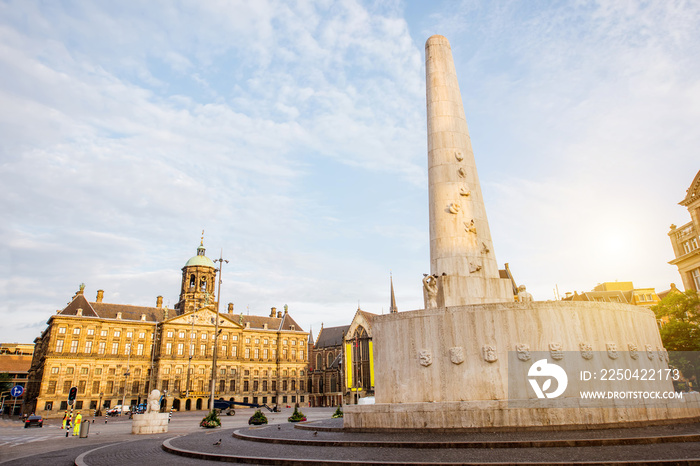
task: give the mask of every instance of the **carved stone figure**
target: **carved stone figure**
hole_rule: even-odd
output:
[[[432,354],[430,350],[426,349],[422,349],[419,353],[419,359],[420,363],[422,366],[427,367],[431,365],[432,363]]]
[[[465,357],[464,354],[464,348],[462,347],[452,347],[449,351],[450,357],[450,361],[455,364],[458,365],[464,362]]]
[[[484,360],[490,363],[496,362],[498,358],[496,350],[494,346],[489,345],[485,345],[482,347],[482,351]]]
[[[559,342],[553,342],[549,344],[550,356],[551,354],[552,359],[557,360],[561,360],[564,356],[562,348],[562,344]]]
[[[655,356],[655,354],[650,344],[646,344],[645,347],[646,353],[649,360],[653,360]]]
[[[483,254],[487,254],[491,251],[490,250],[486,245],[486,244],[482,242],[482,248],[481,253]]]
[[[459,190],[459,194],[466,197],[470,196],[471,192],[468,187],[464,186],[461,186]]]
[[[518,288],[518,298],[519,302],[525,302],[525,303],[533,301],[533,297],[530,293],[526,291],[526,286],[521,284]]]
[[[477,264],[469,263],[469,269],[470,273],[474,273],[479,271],[483,267],[479,264]]]
[[[616,359],[620,356],[619,355],[617,351],[616,343],[612,342],[608,343],[606,343],[606,347],[608,355],[611,359]]]
[[[436,276],[424,274],[423,283],[425,291],[426,297],[426,309],[437,308],[437,295],[438,289]]]
[[[460,204],[456,203],[451,203],[449,207],[449,212],[453,214],[457,214],[461,211],[461,207]]]
[[[593,354],[592,347],[590,344],[586,343],[580,343],[579,346],[581,355],[585,360],[589,360],[593,358]]]
[[[464,168],[460,167],[458,171],[458,175],[462,178],[465,178],[466,176],[466,170],[465,172]]]
[[[629,343],[628,345],[628,349],[630,357],[634,360],[637,360],[639,356],[637,345],[633,344],[634,343]]]
[[[516,346],[517,356],[520,361],[527,361],[531,359],[531,357],[529,345],[525,344],[519,344],[517,345]]]
[[[463,154],[459,151],[455,151],[455,156],[456,160],[461,162],[464,158]]]
[[[159,390],[155,389],[148,395],[147,413],[154,412],[158,413],[160,410],[160,400],[161,394]]]
[[[466,222],[464,223],[465,229],[468,233],[472,233],[476,234],[477,232],[474,222],[473,218],[470,222]]]

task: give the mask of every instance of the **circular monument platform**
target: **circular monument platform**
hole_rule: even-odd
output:
[[[291,425],[285,424],[227,430],[204,431],[166,440],[162,447],[165,452],[182,457],[199,460],[251,464],[305,465],[314,464],[408,464],[412,465],[457,464],[606,464],[614,465],[646,463],[676,465],[700,464],[700,423],[635,428],[588,431],[469,433],[393,433],[377,434],[346,432],[342,429],[342,418]],[[84,463],[90,464],[89,457]],[[215,445],[220,438],[221,444]]]

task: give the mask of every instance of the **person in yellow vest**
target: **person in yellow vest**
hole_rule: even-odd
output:
[[[79,435],[82,418],[82,416],[80,412],[79,411],[75,418],[73,436],[75,436]]]
[[[65,429],[66,427],[66,425],[68,417],[68,412],[66,411],[64,415],[64,416],[62,423],[62,427],[60,428]]]

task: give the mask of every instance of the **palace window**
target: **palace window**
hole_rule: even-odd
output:
[[[110,394],[114,392],[114,381],[107,381],[106,389],[105,392],[106,394]]]
[[[268,349],[266,348],[264,349],[263,350],[263,359],[268,359]]]
[[[691,271],[691,276],[695,286],[696,290],[696,291],[700,291],[700,268]]]
[[[91,336],[94,335],[94,330],[93,328],[89,328],[88,330],[87,328],[87,335]]]
[[[200,355],[202,356],[206,356],[206,344],[202,344],[201,346],[200,344]]]
[[[106,342],[102,341],[98,343],[98,354],[104,354],[105,352],[105,350]]]
[[[296,350],[292,350],[291,353],[291,357],[293,360],[296,359]]]
[[[66,380],[63,385],[63,392],[64,394],[68,394],[71,388],[72,381]]]
[[[282,383],[282,391],[287,391],[288,383],[288,381],[287,380],[283,380]]]
[[[303,391],[304,391],[304,387],[305,385],[304,380],[300,380],[299,382],[300,390]]]
[[[75,327],[73,330],[73,334],[75,335],[79,335],[81,330],[81,328],[79,327]]]
[[[276,391],[277,389],[277,383],[274,379],[272,382],[271,380],[271,391]]]
[[[140,339],[144,339],[145,337],[145,332],[141,332],[140,334],[139,332],[139,337]]]
[[[255,359],[259,359],[259,350],[260,349],[256,348],[254,350],[254,357]]]
[[[92,388],[92,394],[96,395],[97,394],[100,392],[100,381],[93,381]]]
[[[48,382],[47,393],[48,394],[55,394],[57,382],[54,380]]]
[[[87,367],[82,367],[81,370],[81,374],[83,375],[87,375],[89,371],[89,368]]]
[[[223,334],[222,336],[222,340],[224,340],[224,341],[228,340],[228,336],[227,334]]]
[[[166,342],[166,348],[165,353],[166,355],[170,355],[172,352],[172,343],[168,342],[167,344]]]
[[[221,348],[221,355],[225,357],[227,354],[227,347],[226,345],[222,345]]]
[[[268,340],[266,337],[263,341],[263,344],[266,345],[268,344]]]
[[[237,346],[232,346],[231,351],[232,349],[231,353],[232,357],[236,357],[237,355]]]
[[[177,354],[180,356],[182,356],[184,351],[184,345],[183,343],[179,343],[177,348]]]
[[[174,337],[173,336],[173,331],[168,331],[167,333],[167,337],[170,338]]]
[[[133,338],[133,333],[132,331],[128,331],[126,335],[128,339],[129,338]]]
[[[139,343],[137,347],[137,355],[143,355],[144,346],[143,343]]]
[[[230,388],[228,389],[232,392],[235,392],[236,386],[236,381],[234,380],[230,380],[230,385],[229,383]]]
[[[95,371],[95,375],[101,375],[102,373],[102,368],[96,368]]]
[[[291,340],[291,345],[296,345],[296,340]]]
[[[51,370],[51,374],[58,374],[59,372],[59,367],[52,367]]]
[[[113,367],[112,367],[108,369],[108,374],[111,375],[115,375],[116,371],[117,370]]]
[[[62,352],[63,350],[64,340],[57,340],[56,343],[56,352]]]
[[[106,337],[108,335],[108,331],[106,330],[102,330],[101,332],[101,336],[104,337]]]
[[[233,335],[232,338],[233,341],[238,341],[238,335]]]
[[[206,333],[202,333],[201,335],[201,339],[203,339],[203,340],[207,339],[207,335]]]
[[[86,383],[86,381],[84,380],[80,380],[78,384],[78,393],[83,394],[85,393]]]
[[[256,345],[260,343],[260,339],[258,337],[257,339],[256,337],[255,342]]]
[[[267,391],[268,387],[268,382],[267,380],[263,380],[262,383],[262,389],[263,391]]]
[[[245,392],[249,391],[249,382],[248,380],[244,380],[243,384],[243,391]]]
[[[168,375],[170,374],[170,367],[167,367],[163,368],[163,374]]]
[[[85,353],[91,353],[92,351],[92,346],[93,342],[91,341],[86,341],[85,344]]]
[[[219,391],[221,392],[225,392],[225,387],[226,381],[224,380],[220,380],[219,383]]]
[[[299,354],[299,359],[303,360],[304,358],[304,351],[301,351],[300,349]]]
[[[226,368],[220,368],[220,375],[225,376],[227,371],[226,372]]]
[[[58,329],[58,333],[61,334],[65,334],[66,332],[66,327],[59,327]]]
[[[247,348],[246,346],[244,356],[247,359],[251,358],[250,357],[250,348]]]
[[[295,391],[296,389],[296,380],[291,380],[291,391]]]
[[[258,391],[259,389],[259,384],[258,380],[254,380],[253,383],[253,391]]]
[[[185,337],[185,333],[184,331],[180,331],[178,335],[180,337],[178,338],[183,338]]]
[[[130,355],[131,349],[131,343],[126,343],[125,348],[125,353],[126,355]]]
[[[118,330],[114,332],[114,337],[116,338],[120,337],[120,330],[119,332]]]

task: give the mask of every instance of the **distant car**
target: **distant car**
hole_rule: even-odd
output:
[[[43,425],[43,420],[42,416],[38,415],[31,415],[26,418],[24,426],[26,428],[28,428],[33,425],[41,428]]]

